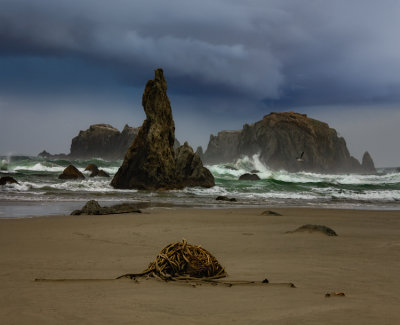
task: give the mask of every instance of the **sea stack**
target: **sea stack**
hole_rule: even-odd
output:
[[[335,130],[326,123],[310,118],[306,115],[293,112],[269,113],[261,120],[252,124],[245,124],[242,130],[232,131],[220,131],[217,136],[211,135],[207,149],[204,153],[202,160],[209,164],[224,163],[230,163],[244,156],[258,155],[260,161],[273,170],[286,170],[292,172],[304,171],[322,173],[375,173],[373,161],[369,154],[364,155],[362,164],[355,158],[350,155],[344,138],[340,137]]]
[[[175,126],[169,99],[167,95],[167,85],[162,69],[156,69],[154,80],[148,80],[142,99],[142,104],[146,115],[146,119],[126,154],[122,165],[112,180],[111,184],[114,188],[125,189],[145,189],[149,190],[168,189],[178,189],[187,186],[197,186],[210,187],[214,185],[214,179],[211,173],[203,166],[199,156],[186,144],[176,149],[179,154],[177,156],[174,149],[175,133]]]

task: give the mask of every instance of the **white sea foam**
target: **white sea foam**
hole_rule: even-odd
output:
[[[56,164],[48,163],[48,166],[45,165],[41,163],[37,163],[32,166],[17,166],[13,168],[13,170],[18,171],[24,171],[22,170],[31,171],[35,171],[54,172],[61,172],[66,168],[62,166]]]
[[[307,172],[302,172],[292,173],[284,170],[276,171],[272,171],[268,166],[261,162],[259,154],[256,154],[251,157],[245,156],[237,160],[232,167],[236,168],[235,170],[228,167],[230,165],[215,165],[207,166],[210,170],[217,178],[226,179],[237,179],[242,175],[249,172],[254,169],[260,171],[256,174],[262,179],[273,179],[289,183],[325,183],[349,185],[375,185],[384,183],[387,184],[391,184],[400,183],[400,172],[394,172],[386,174],[371,175],[351,174],[323,174]]]

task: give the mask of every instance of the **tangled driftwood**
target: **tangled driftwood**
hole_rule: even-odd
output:
[[[168,245],[159,253],[154,261],[150,263],[146,270],[141,273],[133,274],[125,274],[117,278],[127,277],[132,278],[147,276],[160,278],[164,280],[178,280],[199,279],[208,280],[221,278],[227,275],[224,269],[210,252],[200,246],[192,245],[183,240],[182,242],[178,242]]]

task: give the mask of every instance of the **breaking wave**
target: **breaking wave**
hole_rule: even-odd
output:
[[[283,170],[278,171],[272,170],[262,162],[259,155],[254,155],[250,157],[243,157],[234,162],[227,164],[219,164],[207,166],[215,177],[216,186],[209,188],[186,188],[182,190],[153,192],[149,191],[123,190],[114,189],[110,185],[111,179],[123,161],[106,161],[101,159],[79,160],[47,160],[42,158],[22,157],[0,157],[1,165],[0,176],[11,174],[20,184],[10,184],[0,187],[0,201],[86,201],[90,199],[95,199],[103,201],[122,201],[131,200],[177,205],[204,206],[269,206],[317,206],[346,207],[372,207],[400,209],[400,174],[396,169],[388,170],[381,170],[379,174],[371,175],[343,174],[322,174],[306,172],[291,173]],[[58,175],[71,163],[86,175],[86,179],[65,181],[59,180]],[[111,178],[90,178],[88,172],[84,172],[85,167],[92,162],[110,174]],[[239,177],[245,173],[255,173],[260,177],[260,181],[240,181]],[[237,198],[237,202],[221,202],[214,199],[221,195]]]

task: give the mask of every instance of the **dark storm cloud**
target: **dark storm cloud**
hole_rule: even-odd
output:
[[[179,138],[189,140],[192,145],[206,145],[209,134],[228,128],[239,129],[245,123],[256,121],[272,110],[298,110],[332,123],[344,136],[357,137],[366,142],[370,131],[361,126],[372,124],[375,118],[368,118],[354,107],[369,107],[368,111],[380,110],[380,127],[395,130],[390,122],[398,118],[397,105],[400,100],[400,43],[397,38],[400,27],[400,0],[340,0],[336,1],[316,0],[207,0],[199,1],[177,0],[68,0],[0,0],[0,116],[7,119],[7,129],[0,130],[0,152],[15,150],[25,153],[26,138],[34,139],[33,130],[40,139],[49,139],[44,134],[58,130],[58,140],[54,139],[53,149],[70,141],[71,136],[95,122],[109,122],[121,128],[126,122],[137,127],[143,120],[140,98],[146,81],[152,77],[152,70],[160,66],[165,70]],[[33,118],[40,109],[41,128],[24,128],[24,135],[18,128],[26,118]],[[386,146],[387,134],[378,131],[375,152]],[[353,123],[339,123],[350,114],[358,123],[356,129]],[[38,140],[38,144],[30,153],[44,149],[46,141]],[[359,151],[369,146],[354,142]],[[393,131],[393,140],[398,138],[398,131]],[[380,155],[382,165],[388,156]]]
[[[396,31],[400,29],[399,16],[399,2],[394,0],[372,1],[337,1],[333,2],[313,0],[303,1],[294,0],[264,1],[135,1],[121,0],[113,1],[83,0],[77,1],[31,0],[7,1],[2,0],[0,15],[0,43],[2,55],[74,56],[113,66],[122,80],[134,83],[149,75],[148,70],[161,65],[167,71],[170,78],[176,82],[176,88],[183,92],[187,85],[186,78],[191,78],[190,87],[203,89],[207,92],[223,90],[228,93],[254,96],[278,104],[303,103],[328,103],[344,101],[389,100],[397,96],[400,84],[400,49]]]
[[[399,91],[400,47],[397,39],[399,2],[394,0],[372,1],[300,1],[296,0],[264,1],[167,1],[105,1],[83,0],[77,1],[31,0],[7,1],[2,0],[0,15],[0,43],[2,55],[74,56],[113,66],[122,80],[136,82],[156,66],[162,66],[176,83],[177,89],[185,90],[187,76],[196,82],[189,85],[202,88],[209,92],[222,89],[233,94],[240,94],[284,103],[307,102],[311,103],[374,100],[391,100]]]

